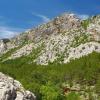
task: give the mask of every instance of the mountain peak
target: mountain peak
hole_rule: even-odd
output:
[[[15,59],[24,56],[32,56],[31,60],[27,63],[34,63],[34,62],[38,64],[48,64],[49,62],[54,63],[52,62],[66,63],[70,61],[72,59],[79,58],[93,52],[93,51],[100,52],[100,43],[99,45],[100,37],[100,25],[98,20],[100,19],[97,20],[92,19],[84,20],[84,21],[79,19],[75,14],[69,13],[65,13],[55,18],[51,21],[45,24],[39,26],[24,33],[10,40],[10,42],[6,43],[6,47],[9,52],[13,47],[15,51],[9,56],[8,57],[6,60],[11,59]],[[37,56],[35,58],[34,51]],[[36,52],[37,51],[39,52]],[[31,54],[33,55],[30,55]]]

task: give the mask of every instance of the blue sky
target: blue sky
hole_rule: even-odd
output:
[[[84,18],[85,18],[92,15],[100,14],[100,0],[0,0],[0,38],[4,38],[11,37],[17,34],[33,27],[45,22],[47,22],[51,19],[65,12],[72,12],[78,15],[79,17]]]

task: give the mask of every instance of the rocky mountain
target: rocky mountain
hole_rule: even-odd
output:
[[[66,63],[73,59],[82,57],[83,56],[87,55],[93,52],[93,51],[100,52],[100,16],[94,16],[86,20],[82,20],[77,17],[77,16],[73,14],[69,14],[65,13],[60,16],[55,18],[51,21],[45,24],[39,26],[17,36],[4,43],[2,39],[0,43],[1,44],[0,47],[1,55],[10,51],[13,51],[11,54],[1,61],[5,61],[9,59],[15,59],[23,56],[27,56],[31,55],[32,59],[28,63],[35,63],[43,65],[47,65],[49,63],[57,62],[62,63]],[[36,57],[34,57],[34,52],[36,52]]]

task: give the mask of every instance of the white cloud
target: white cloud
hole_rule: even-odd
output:
[[[4,17],[5,16],[0,16],[0,39],[5,38],[11,38],[23,31],[25,31],[25,29],[17,28],[10,26],[8,26],[8,22],[10,22],[10,20],[9,19]]]
[[[39,14],[32,13],[32,15],[39,17],[44,23],[51,21],[49,20],[51,19],[47,17],[47,16]]]
[[[16,28],[4,26],[0,26],[0,39],[5,38],[11,38],[23,31],[24,31],[24,29]]]
[[[89,18],[89,15],[85,14],[77,14],[77,15],[80,19],[84,20]]]

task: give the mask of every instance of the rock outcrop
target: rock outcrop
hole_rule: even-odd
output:
[[[6,49],[6,44],[2,41],[4,40],[0,40],[0,54],[4,52]]]
[[[32,93],[30,91],[26,91],[22,86],[21,83],[8,76],[3,74],[0,72],[0,100],[36,100],[36,96]]]

